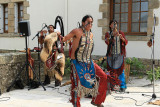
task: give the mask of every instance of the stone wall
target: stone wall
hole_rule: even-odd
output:
[[[27,75],[25,63],[26,61],[26,54],[21,52],[11,52],[9,53],[0,53],[0,88],[2,92],[2,93],[6,92],[7,89],[11,84],[14,80],[20,78],[24,81],[22,82],[25,83],[27,82]],[[34,64],[34,68],[36,75],[33,76],[38,77],[39,77],[39,67],[38,54],[34,52],[31,55],[35,62]],[[43,68],[43,64],[41,61],[40,65],[41,69],[40,67],[40,71],[41,75],[43,81],[44,78]],[[16,79],[16,77],[19,72],[21,74]],[[35,80],[37,80],[36,78]],[[13,89],[12,87],[11,89]]]
[[[27,85],[25,84],[27,81],[27,73],[25,69],[26,69],[25,64],[26,58],[26,54],[21,52],[14,52],[4,51],[0,51],[0,88],[2,92],[2,93],[6,92],[7,88],[9,87],[14,80],[20,78],[23,80],[24,85]],[[39,67],[38,54],[36,52],[32,52],[32,54],[31,55],[35,62],[34,65],[34,70],[36,74],[35,76],[39,78]],[[140,59],[143,63],[143,64],[147,66],[146,70],[150,70],[151,69],[152,61],[149,59]],[[43,64],[44,63],[40,62],[40,79],[42,83],[44,81],[44,77]],[[95,61],[96,60],[100,58],[105,56],[98,56],[92,55],[92,57]],[[160,60],[155,60],[155,67],[160,66]],[[68,56],[68,51],[65,51],[66,59]],[[16,79],[16,77],[19,72],[21,74]],[[11,90],[15,88],[13,87],[12,87]],[[38,81],[36,78],[35,81]],[[21,68],[25,67],[24,68],[24,69]],[[54,79],[53,77],[52,80]]]
[[[17,80],[19,78],[21,78],[21,81],[22,79],[25,86],[27,82],[27,77],[28,77],[27,75],[25,63],[26,61],[26,54],[22,52],[20,52],[13,50],[14,51],[6,50],[0,50],[0,88],[2,93],[6,92],[6,91],[11,84],[15,79]],[[37,52],[33,52],[32,51],[31,56],[34,60],[34,77],[38,77],[33,80],[38,81],[39,75],[40,72],[40,79],[42,83],[44,80],[44,72],[43,68],[44,66],[43,62],[39,61],[41,62],[38,61],[38,54]],[[68,56],[68,50],[65,50],[65,55],[67,59]],[[16,77],[19,72],[21,74],[16,78]],[[39,64],[40,62],[40,70],[39,68]],[[51,78],[51,80],[54,80],[54,78]],[[14,87],[12,88],[11,89],[11,90],[15,88]]]
[[[151,60],[153,59],[145,59],[139,58],[140,62],[141,60],[143,64],[146,65],[146,70],[151,70],[153,61]],[[160,60],[159,59],[155,59],[155,65],[154,63],[155,67],[154,65],[155,68],[160,67]]]

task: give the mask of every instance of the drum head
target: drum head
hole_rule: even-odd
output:
[[[57,31],[61,33],[61,29],[60,24],[58,21],[56,24],[55,32],[57,32]]]
[[[117,69],[121,67],[123,63],[123,55],[117,54],[111,56],[107,56],[107,60],[109,67],[111,67],[113,69]]]

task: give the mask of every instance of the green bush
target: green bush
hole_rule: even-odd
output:
[[[130,64],[130,66],[133,62],[131,58],[126,58],[125,61],[126,64]]]
[[[125,61],[125,63],[130,64],[130,74],[134,76],[138,76],[139,78],[143,78],[145,74],[144,71],[146,67],[138,58],[133,57],[131,60],[131,58],[127,58]]]
[[[64,76],[69,77],[71,72],[70,65],[71,67],[70,58],[66,58],[65,61],[65,67],[64,72]]]
[[[160,77],[160,67],[156,67],[158,68],[154,68],[155,80],[158,80]],[[147,79],[151,81],[151,85],[153,82],[153,70],[152,69],[149,71],[147,71]]]
[[[102,63],[102,61],[98,61],[96,64],[105,69],[107,69],[107,65],[106,58],[103,63],[104,64],[100,64]]]
[[[133,66],[131,68],[135,70],[140,71],[145,69],[145,65],[140,61],[139,60],[138,58],[133,57],[131,66]]]

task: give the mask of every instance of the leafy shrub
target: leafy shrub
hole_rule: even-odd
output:
[[[126,64],[130,64],[130,66],[133,62],[131,58],[126,58],[125,61]]]
[[[158,68],[154,68],[154,72],[155,76],[154,76],[156,81],[157,80],[160,78],[160,67],[156,67]],[[151,85],[153,82],[153,70],[152,69],[149,71],[147,71],[147,79],[151,81]]]
[[[71,67],[70,58],[66,58],[65,61],[65,67],[64,72],[64,76],[69,77],[71,72],[70,65]]]
[[[139,78],[143,78],[144,74],[143,70],[144,71],[146,67],[138,58],[133,57],[131,60],[131,58],[127,58],[125,61],[126,64],[130,64],[130,74],[134,76],[138,76]]]

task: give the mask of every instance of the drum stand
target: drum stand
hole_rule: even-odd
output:
[[[29,78],[29,74],[28,67],[30,67],[32,69],[33,73],[34,75],[35,73],[35,77],[38,81],[40,79],[37,77],[35,72],[31,65],[29,63],[28,58],[28,54],[27,50],[28,50],[27,40],[27,36],[25,36],[26,50],[26,61],[19,73],[17,74],[14,80],[11,84],[7,89],[7,92],[9,92],[12,87],[13,87],[16,82],[16,81],[19,77],[26,66],[26,68],[27,80],[29,88],[28,90],[30,90],[32,88],[31,85],[31,80]],[[44,91],[46,90],[42,83],[39,81],[40,85],[43,87]]]

